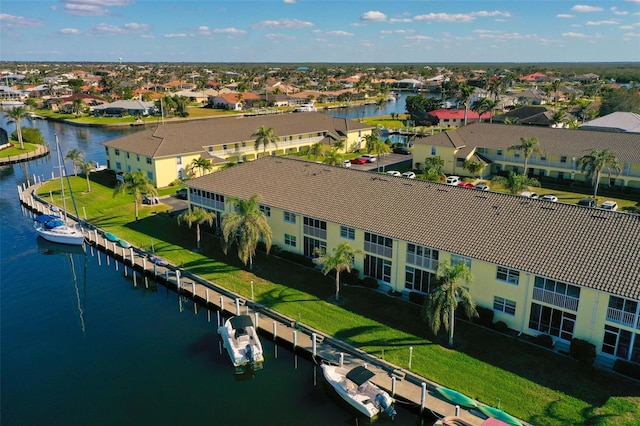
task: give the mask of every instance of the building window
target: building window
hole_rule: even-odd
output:
[[[503,267],[497,266],[497,274],[496,278],[501,281],[503,281],[511,284],[518,285],[519,277],[519,271]]]
[[[284,239],[284,244],[291,247],[296,247],[296,236],[285,234]]]
[[[471,259],[467,257],[466,257],[453,254],[451,256],[451,265],[454,266],[460,263],[464,263],[469,271],[471,268]]]
[[[494,298],[493,309],[513,316],[515,315],[516,307],[516,302],[510,300],[495,296]]]
[[[177,165],[182,165],[182,158],[181,156],[177,156],[176,159]]]
[[[128,160],[130,157],[130,153],[128,152],[126,152],[126,156]]]
[[[326,242],[305,236],[304,239],[304,255],[308,257],[318,257],[318,251],[326,251]]]
[[[390,238],[375,234],[366,232],[365,235],[365,239],[364,250],[371,253],[381,255],[392,259],[393,251],[393,240]]]
[[[602,347],[602,352],[615,356],[624,360],[636,363],[640,363],[640,334],[635,333],[607,325],[605,325],[604,337]]]
[[[432,249],[419,245],[411,244],[407,244],[407,248],[406,263],[427,269],[436,270],[438,265],[439,251],[434,249]]]
[[[271,212],[270,207],[262,205],[259,206],[260,211],[264,214],[265,217],[269,217],[271,216]]]
[[[567,161],[567,157],[565,156],[561,156],[560,158],[560,162],[562,163],[566,163]]]
[[[536,276],[534,282],[533,299],[562,308],[577,311],[580,295],[580,288],[566,283],[538,276]]]
[[[326,222],[321,220],[308,217],[304,217],[303,222],[303,230],[304,234],[319,238],[326,240]]]
[[[520,158],[520,152],[516,151],[514,154],[515,159],[516,158]]]
[[[285,222],[295,224],[296,222],[296,215],[293,213],[286,211],[284,213],[284,220]]]
[[[116,162],[116,170],[121,170],[122,168],[121,164],[120,162]]]
[[[107,147],[105,147],[105,152],[108,157],[109,154],[109,148]]]
[[[547,159],[545,155],[542,155],[540,158],[541,161],[546,161]]]
[[[503,150],[502,149],[498,149],[497,151],[497,155],[500,156],[504,155],[503,154]]]
[[[147,164],[151,165],[152,163],[152,159],[150,157],[146,157],[146,164]]]
[[[340,228],[340,236],[343,238],[353,240],[355,239],[355,229],[350,227],[342,226]]]
[[[407,266],[405,269],[405,288],[411,290],[423,293],[430,293],[431,284],[435,283],[436,277],[433,273],[423,270]]]
[[[116,156],[119,156],[120,155],[120,151],[119,149],[115,149],[114,152]]]
[[[153,172],[149,171],[147,172],[147,176],[152,182],[154,178],[153,177]]]
[[[531,312],[529,324],[529,328],[537,331],[555,336],[568,341],[572,339],[575,325],[576,315],[553,308],[533,303],[531,304]]]
[[[607,321],[625,325],[631,327],[640,329],[640,313],[637,311],[640,305],[637,301],[611,295],[610,296],[606,317]]]
[[[432,146],[431,149],[431,156],[436,156],[437,150],[435,146]]]
[[[364,273],[365,275],[390,284],[391,270],[391,261],[366,254],[364,261]]]

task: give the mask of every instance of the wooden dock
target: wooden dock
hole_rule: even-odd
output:
[[[372,381],[389,392],[404,406],[418,413],[430,412],[437,417],[456,416],[469,425],[481,425],[487,417],[478,410],[459,407],[442,398],[435,390],[439,385],[404,368],[392,364],[277,312],[170,263],[165,266],[160,266],[148,260],[152,254],[136,247],[123,248],[105,237],[105,232],[75,217],[70,218],[83,225],[86,244],[123,264],[127,274],[130,267],[135,286],[141,280],[140,285],[148,285],[148,279],[161,283],[194,302],[194,310],[200,306],[215,314],[218,322],[223,316],[245,314],[251,315],[260,334],[266,336],[317,363],[325,362],[350,367],[365,364],[375,375]],[[45,200],[35,195],[36,185],[19,189],[20,202],[36,214],[52,214],[51,205]]]

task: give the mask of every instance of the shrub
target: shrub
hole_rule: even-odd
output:
[[[410,292],[408,296],[410,301],[417,304],[423,306],[426,300],[426,296],[427,295],[413,291],[411,292]]]
[[[569,354],[573,358],[580,361],[592,363],[595,358],[596,354],[596,350],[595,345],[585,340],[573,338],[571,342]]]
[[[278,256],[282,258],[299,264],[305,266],[313,268],[315,264],[313,260],[301,254],[291,252],[285,250],[281,250]]]
[[[351,269],[350,272],[343,272],[340,277],[342,282],[346,284],[355,285],[359,285],[359,270],[355,269]]]
[[[613,367],[613,370],[619,373],[624,375],[635,379],[640,380],[640,365],[617,359]]]
[[[378,288],[379,285],[377,280],[375,278],[371,277],[365,277],[362,281],[362,282],[365,287],[374,289]]]
[[[509,331],[509,329],[506,323],[502,321],[499,321],[494,324],[493,323],[493,328],[497,331],[501,333],[508,333]]]
[[[537,344],[538,345],[549,349],[553,348],[554,343],[552,338],[550,335],[546,334],[542,334],[535,336],[533,339],[533,343]]]
[[[478,313],[479,317],[473,321],[479,324],[479,325],[491,328],[493,326],[494,312],[492,309],[477,306],[476,309]]]

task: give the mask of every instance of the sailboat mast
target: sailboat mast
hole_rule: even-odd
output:
[[[57,133],[54,133],[56,145],[57,154],[58,162],[58,166],[60,178],[61,193],[63,208],[63,219],[65,224],[67,224],[67,215],[66,200],[64,186],[63,174],[63,170],[65,170],[62,165],[61,149],[58,138]]]

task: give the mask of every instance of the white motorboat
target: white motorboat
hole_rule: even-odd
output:
[[[338,394],[342,398],[361,413],[371,419],[377,417],[381,412],[393,419],[396,414],[394,406],[394,399],[386,392],[370,381],[375,374],[363,366],[359,366],[349,370],[349,369],[322,363],[322,368],[324,376],[327,381]]]
[[[317,110],[317,108],[312,104],[304,104],[294,110],[296,112],[316,112]]]
[[[70,226],[65,223],[61,217],[53,215],[40,215],[35,217],[34,222],[34,228],[38,234],[45,240],[55,243],[71,245],[82,245],[84,241],[84,234],[80,229],[74,226]]]
[[[239,315],[226,320],[224,324],[217,329],[222,339],[223,345],[227,350],[233,364],[237,368],[249,366],[256,370],[261,368],[264,361],[263,349],[252,320],[249,315]]]

